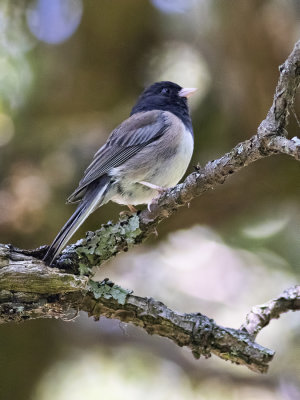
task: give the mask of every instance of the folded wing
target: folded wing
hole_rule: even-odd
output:
[[[109,173],[110,170],[121,165],[136,154],[143,148],[154,141],[160,138],[168,127],[169,124],[163,111],[154,110],[141,113],[134,114],[126,120],[113,131],[104,146],[101,147],[95,155],[92,162],[85,171],[77,189],[71,195],[67,201],[72,203],[80,201],[86,192],[88,186],[93,182],[105,174]]]

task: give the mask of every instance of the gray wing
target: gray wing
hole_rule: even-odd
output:
[[[169,125],[166,119],[164,112],[155,110],[142,113],[138,113],[133,115],[126,120],[113,131],[106,142],[98,151],[95,155],[92,162],[85,171],[77,189],[71,195],[68,199],[68,202],[76,202],[80,200],[85,193],[87,186],[97,179],[108,172],[113,168],[118,167],[136,154],[148,144],[160,138]]]

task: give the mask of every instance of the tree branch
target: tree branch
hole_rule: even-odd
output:
[[[247,315],[247,324],[240,329],[226,328],[218,325],[211,319],[199,313],[182,314],[171,310],[162,303],[151,298],[144,298],[133,295],[131,291],[122,288],[107,280],[96,282],[86,277],[67,274],[56,268],[47,267],[40,261],[13,251],[7,246],[0,245],[0,323],[40,318],[55,318],[68,319],[72,310],[78,310],[85,311],[96,319],[104,316],[131,323],[144,329],[150,334],[155,334],[172,339],[177,345],[189,347],[197,359],[202,355],[209,357],[212,353],[225,360],[244,365],[256,372],[266,372],[269,364],[274,355],[274,351],[265,348],[254,342],[253,331],[253,320],[260,329],[268,323],[270,319],[278,317],[280,313],[300,308],[300,286],[290,289],[278,298],[261,307],[265,312],[265,320],[261,316],[258,324],[256,317],[258,313],[252,316],[253,312]]]
[[[128,291],[108,281],[95,282],[88,278],[92,273],[91,269],[132,246],[141,243],[154,232],[161,221],[169,217],[180,207],[188,203],[194,198],[222,183],[233,173],[255,161],[271,155],[281,153],[300,159],[300,141],[297,137],[290,140],[285,137],[289,111],[293,107],[295,94],[300,82],[300,41],[298,41],[289,57],[280,68],[280,75],[273,102],[265,120],[260,125],[256,135],[241,143],[222,157],[206,164],[204,168],[197,167],[197,171],[189,175],[184,182],[167,191],[155,201],[151,208],[151,213],[147,210],[120,220],[117,224],[107,223],[95,232],[88,232],[85,238],[66,248],[56,263],[57,268],[49,268],[41,260],[48,246],[33,250],[21,250],[9,245],[0,245],[0,322],[17,321],[33,318],[66,318],[72,309],[83,310],[98,319],[102,315],[132,323],[145,329],[148,333],[168,337],[180,346],[188,346],[195,356],[215,354],[224,359],[245,365],[254,371],[265,372],[275,352],[261,346],[254,342],[255,335],[273,318],[290,309],[299,309],[299,287],[290,290],[284,295],[251,312],[241,330],[219,327],[214,321],[199,313],[193,314],[180,314],[169,309],[163,304],[154,300],[135,296]]]
[[[207,357],[212,353],[226,360],[245,365],[254,371],[266,372],[268,363],[272,360],[274,352],[256,344],[248,333],[241,331],[218,326],[214,321],[199,313],[191,314],[181,314],[169,309],[162,303],[149,298],[139,297],[107,280],[100,282],[95,282],[87,278],[64,273],[58,269],[45,266],[42,262],[17,253],[5,246],[0,245],[0,322],[19,321],[37,318],[58,318],[67,319],[70,315],[70,310],[82,310],[87,312],[96,319],[105,316],[109,318],[116,318],[126,322],[130,322],[144,329],[150,334],[156,334],[172,339],[178,346],[186,346],[191,349],[195,357],[199,358],[201,354]]]
[[[295,286],[286,290],[276,298],[264,304],[253,307],[246,317],[246,323],[242,325],[240,329],[247,331],[254,339],[263,327],[268,325],[272,319],[278,319],[282,313],[285,313],[291,310],[293,311],[300,310],[300,286]]]

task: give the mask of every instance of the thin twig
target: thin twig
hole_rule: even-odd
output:
[[[300,285],[298,285],[293,287],[286,290],[276,298],[271,300],[268,302],[261,305],[254,306],[251,310],[247,315],[245,324],[242,325],[240,329],[245,330],[255,338],[262,328],[268,325],[272,319],[278,319],[282,313],[285,313],[292,310],[293,311],[300,310]]]

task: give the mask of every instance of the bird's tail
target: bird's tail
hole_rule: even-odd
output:
[[[104,176],[97,182],[91,184],[79,205],[76,210],[60,231],[49,248],[44,258],[45,262],[50,265],[61,251],[73,235],[92,212],[102,204],[103,204],[104,197],[107,192],[110,185],[110,177]]]

